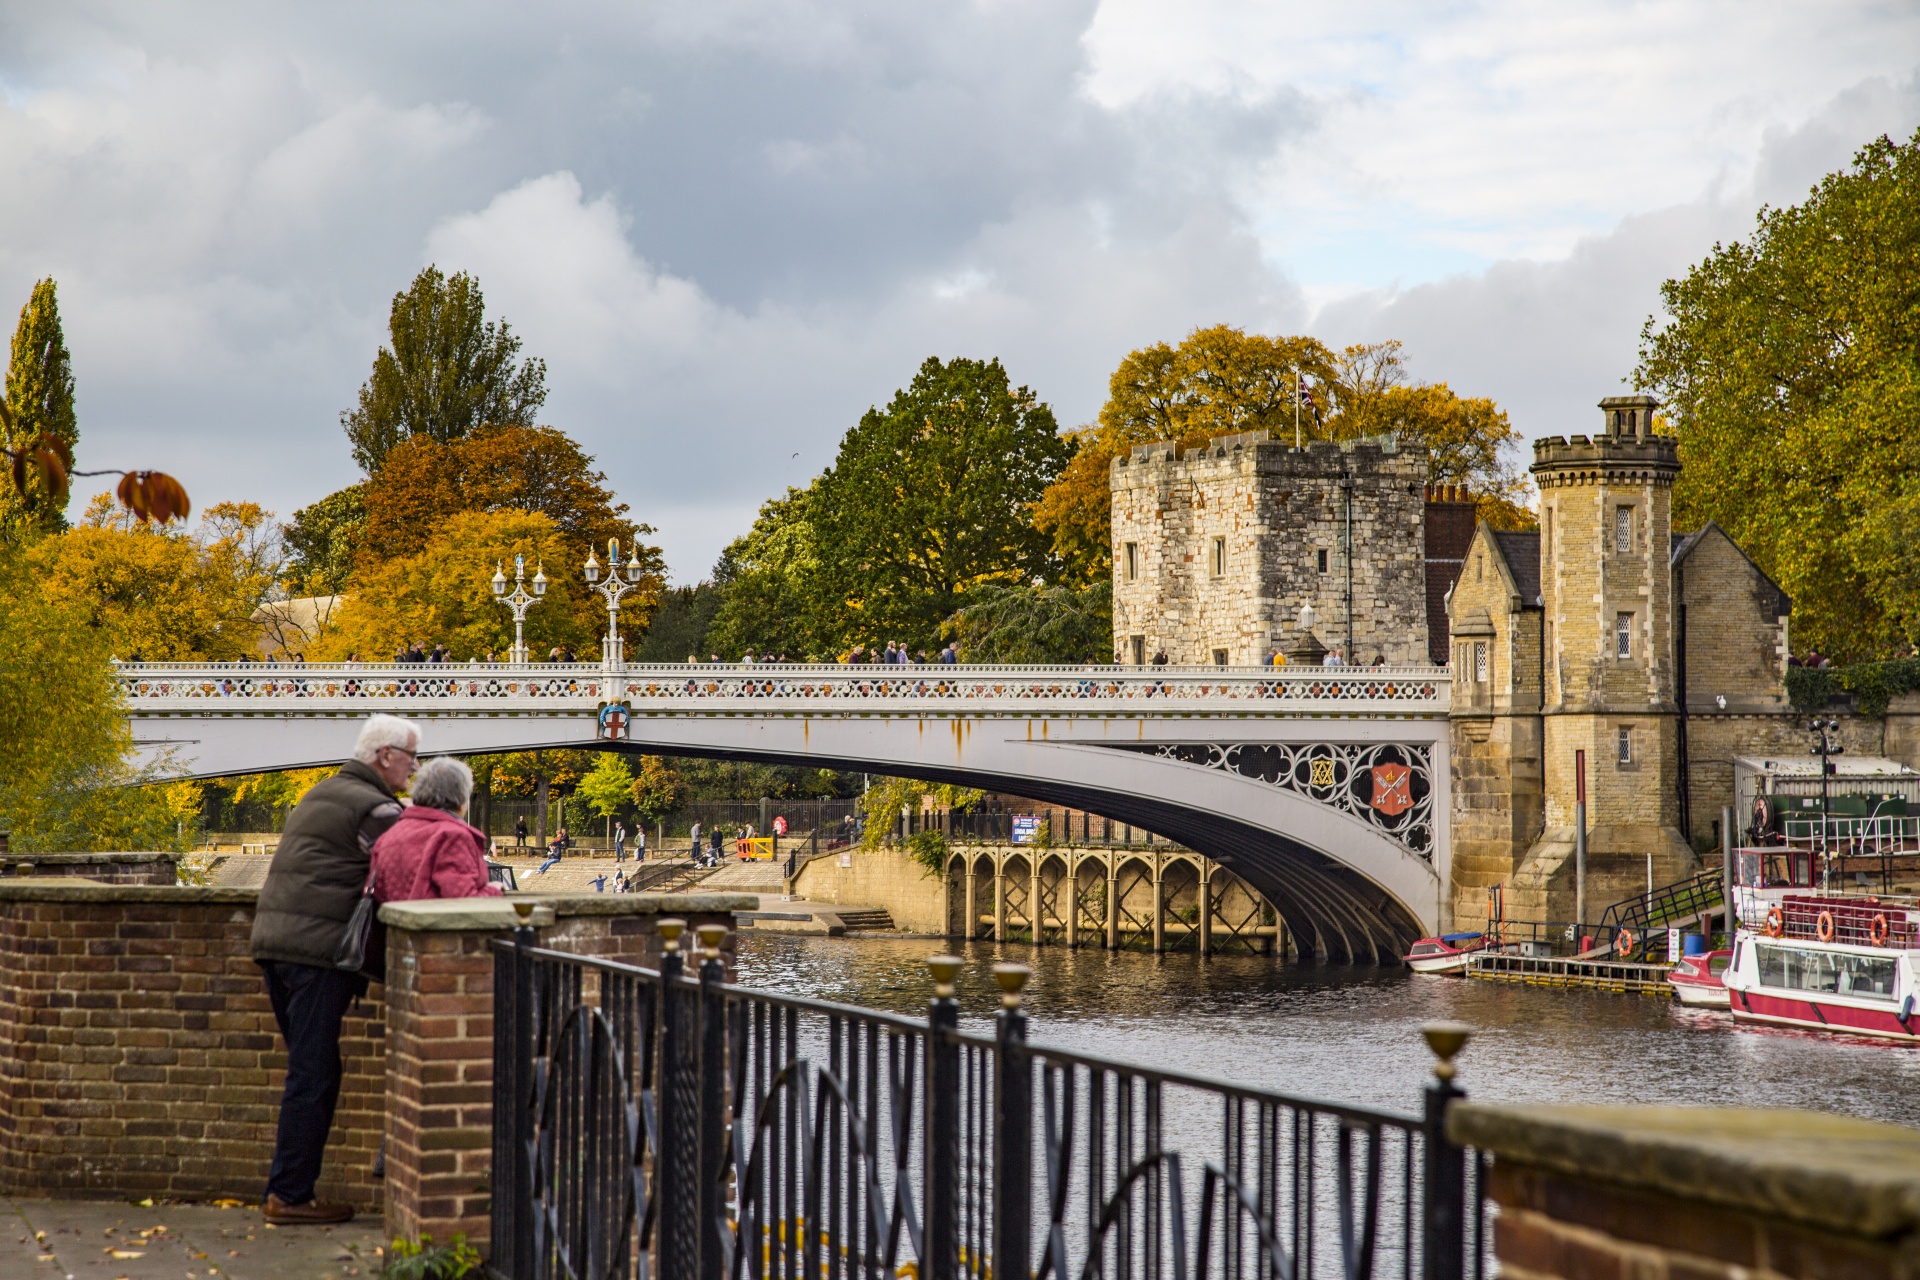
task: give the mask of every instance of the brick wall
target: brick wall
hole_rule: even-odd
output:
[[[1454,1139],[1480,1146],[1495,1156],[1488,1189],[1499,1209],[1493,1236],[1501,1275],[1516,1280],[1745,1280],[1757,1276],[1796,1280],[1908,1280],[1920,1272],[1920,1130],[1805,1112],[1675,1108],[1502,1108],[1457,1104],[1449,1128]]]
[[[0,882],[0,1188],[11,1194],[261,1198],[272,1146],[286,1059],[258,971],[247,954],[255,894],[239,890],[90,885],[35,878]],[[378,1202],[378,1184],[369,1177],[383,1123],[385,1016],[376,987],[348,1019],[342,1046],[347,1073],[319,1193],[365,1206]]]
[[[122,853],[53,853],[37,854],[17,853],[0,859],[0,876],[79,877],[102,883],[170,886],[178,883],[177,866],[179,855],[168,852],[126,852]]]

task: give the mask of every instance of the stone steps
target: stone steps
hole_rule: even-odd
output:
[[[875,908],[837,908],[833,910],[848,932],[892,931],[896,928],[887,910]]]

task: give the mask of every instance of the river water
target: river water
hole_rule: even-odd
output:
[[[1617,1103],[1806,1108],[1920,1126],[1920,1048],[1737,1026],[1723,1013],[1683,1009],[1667,999],[1527,987],[1365,968],[1288,966],[1263,957],[1166,955],[974,943],[958,951],[968,962],[958,987],[964,1023],[983,1029],[999,1001],[989,970],[994,961],[1019,961],[1035,969],[1027,1000],[1031,1040],[1083,1052],[1315,1097],[1415,1112],[1432,1062],[1417,1029],[1425,1021],[1454,1018],[1477,1029],[1460,1061],[1460,1084],[1477,1100],[1494,1102]],[[738,980],[744,985],[903,1013],[924,1014],[931,987],[923,959],[947,947],[931,939],[835,939],[750,933],[741,939]]]

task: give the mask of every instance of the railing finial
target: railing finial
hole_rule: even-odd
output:
[[[728,931],[725,925],[714,923],[698,925],[695,931],[704,952],[704,958],[711,961],[720,959],[720,950]]]
[[[512,906],[522,925],[529,925],[536,904],[531,901],[514,901]]]
[[[1452,1062],[1473,1036],[1473,1028],[1464,1023],[1453,1021],[1437,1021],[1424,1024],[1420,1030],[1430,1050],[1438,1060],[1433,1067],[1433,1075],[1443,1082],[1452,1080],[1458,1070]]]
[[[957,975],[964,965],[963,958],[951,955],[936,955],[928,958],[926,963],[935,983],[934,994],[937,999],[951,999],[955,996]]]
[[[680,948],[680,939],[686,928],[686,920],[668,917],[658,920],[657,928],[663,940],[663,950],[668,953],[678,952]]]
[[[1012,963],[998,963],[993,966],[994,977],[1003,994],[1002,999],[1003,1007],[1009,1010],[1019,1009],[1023,991],[1033,972],[1030,966]]]

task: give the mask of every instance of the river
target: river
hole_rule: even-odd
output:
[[[1414,1112],[1432,1063],[1417,1030],[1422,1022],[1452,1018],[1476,1028],[1475,1039],[1459,1060],[1459,1081],[1473,1099],[1496,1102],[1620,1103],[1804,1108],[1920,1125],[1920,1048],[1734,1025],[1725,1013],[1690,1010],[1656,997],[1556,990],[1361,968],[1288,966],[1260,957],[1166,955],[974,943],[958,951],[968,962],[958,987],[964,1022],[983,1027],[999,1001],[989,968],[1000,959],[1030,964],[1035,969],[1027,1000],[1031,1039],[1069,1049],[1299,1094]],[[739,982],[793,994],[898,1012],[924,1013],[931,986],[923,959],[947,947],[936,939],[836,939],[749,933],[740,940]]]

